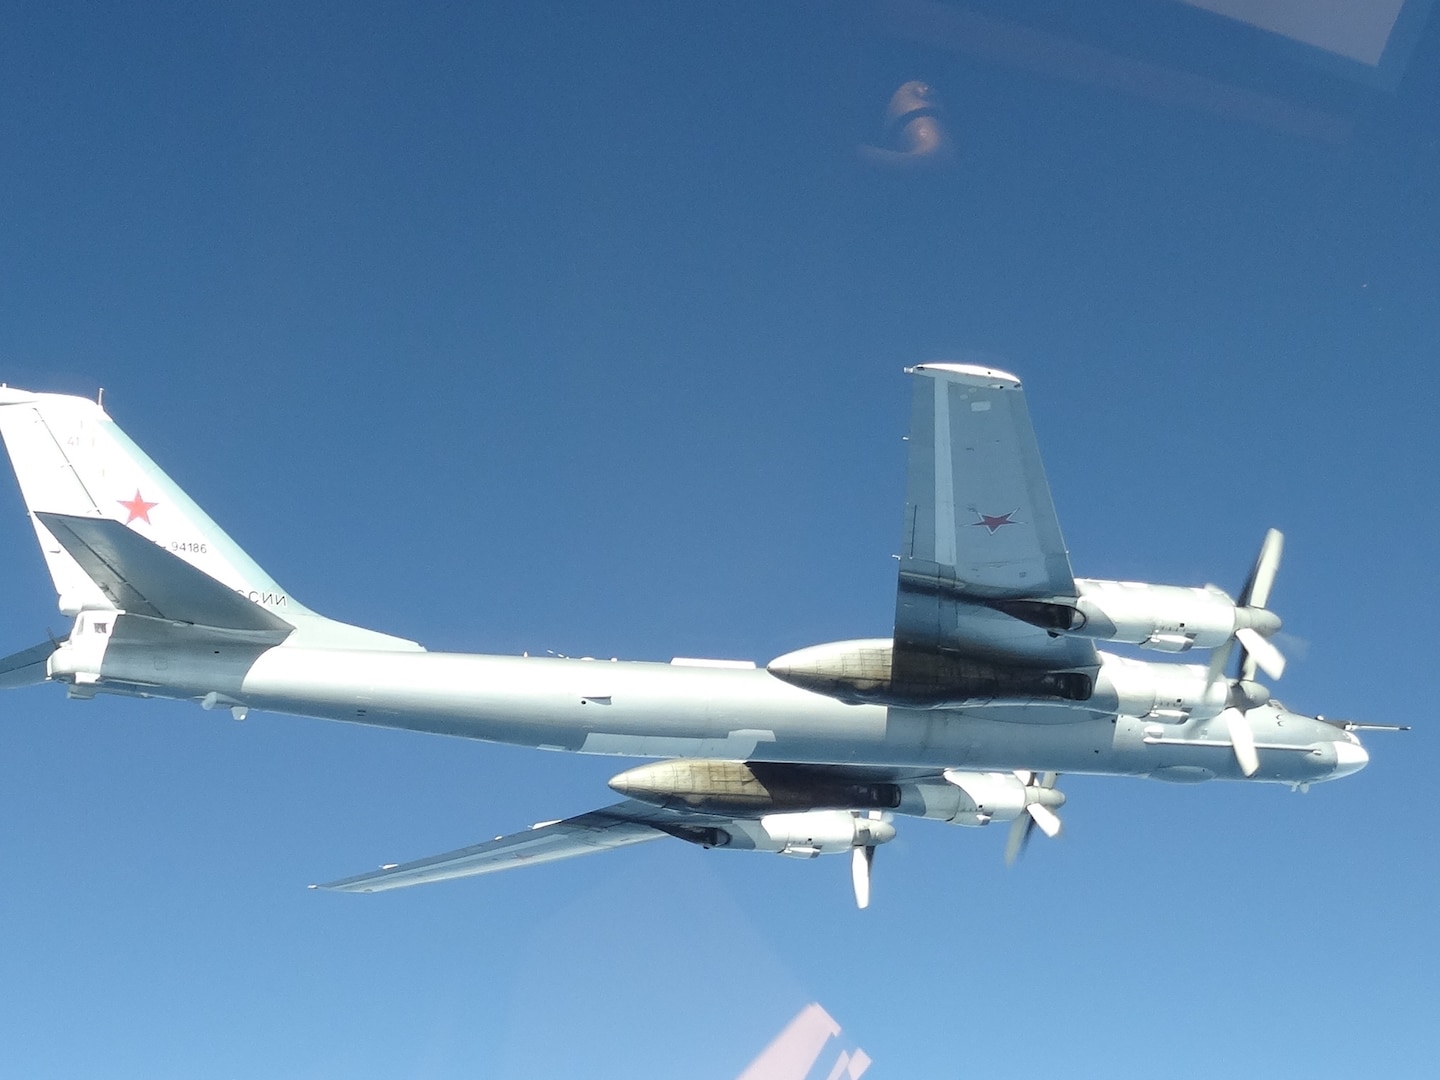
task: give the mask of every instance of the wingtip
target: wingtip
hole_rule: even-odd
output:
[[[930,362],[917,365],[906,370],[912,373],[941,373],[955,381],[988,386],[1003,386],[1009,388],[1019,388],[1022,382],[1018,377],[1004,370],[984,365],[936,362]]]

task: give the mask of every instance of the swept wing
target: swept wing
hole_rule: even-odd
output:
[[[1092,669],[1100,662],[1091,640],[1055,634],[1005,611],[1005,605],[1076,597],[1077,590],[1019,379],[1008,373],[975,365],[929,364],[910,369],[915,377],[907,473],[907,490],[895,620],[896,664],[903,667],[905,656],[943,652],[971,659],[1058,670]]]
[[[490,873],[601,852],[661,838],[668,834],[660,825],[695,824],[684,819],[699,815],[679,815],[633,800],[626,800],[611,806],[559,821],[538,824],[526,830],[445,853],[316,886],[327,890],[367,893]]]
[[[1053,810],[1065,801],[1054,788],[1054,774],[1040,778],[1028,773],[988,773],[891,767],[820,766],[803,764],[678,759],[638,766],[610,780],[612,789],[636,796],[607,807],[437,855],[334,881],[314,888],[350,892],[373,892],[489,873],[600,852],[669,836],[708,848],[771,852],[803,858],[849,853],[857,904],[868,905],[870,872],[876,848],[894,838],[893,816],[929,818],[966,826],[983,826],[993,821],[1012,822],[1027,829],[1033,820],[1052,837],[1061,829]]]

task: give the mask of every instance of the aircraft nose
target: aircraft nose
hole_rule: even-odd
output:
[[[1337,740],[1334,744],[1336,759],[1336,764],[1332,774],[1332,778],[1339,778],[1357,772],[1366,766],[1369,760],[1367,751],[1357,742]]]

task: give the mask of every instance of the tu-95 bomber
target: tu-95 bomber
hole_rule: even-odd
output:
[[[977,365],[929,363],[910,369],[913,396],[893,635],[801,647],[764,665],[722,660],[626,662],[448,653],[318,615],[277,584],[111,421],[97,401],[0,387],[0,428],[64,616],[74,621],[66,635],[0,659],[0,687],[56,682],[77,700],[111,694],[184,700],[237,715],[262,710],[542,748],[647,759],[610,780],[619,802],[454,851],[332,881],[320,889],[372,892],[513,868],[669,837],[706,847],[797,856],[850,855],[856,901],[868,905],[873,857],[905,818],[927,818],[962,826],[1008,825],[1006,859],[1014,861],[1034,831],[1060,833],[1061,774],[1086,773],[1188,782],[1215,779],[1306,786],[1355,773],[1369,761],[1356,724],[1291,712],[1270,695],[1286,661],[1273,640],[1281,622],[1268,605],[1284,541],[1273,529],[1237,598],[1218,589],[1076,578],[1063,542],[1020,380],[1002,371]],[[1114,642],[1176,657],[1146,660],[1102,648]]]

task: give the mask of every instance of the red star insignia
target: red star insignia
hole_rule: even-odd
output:
[[[995,516],[979,514],[980,520],[970,524],[974,526],[984,526],[991,535],[1003,526],[1019,524],[1013,520],[1013,514],[1018,511],[1013,510],[1003,515]]]
[[[137,487],[136,492],[132,500],[116,500],[127,510],[128,516],[125,523],[129,524],[139,519],[150,525],[149,511],[159,503],[144,501]]]

